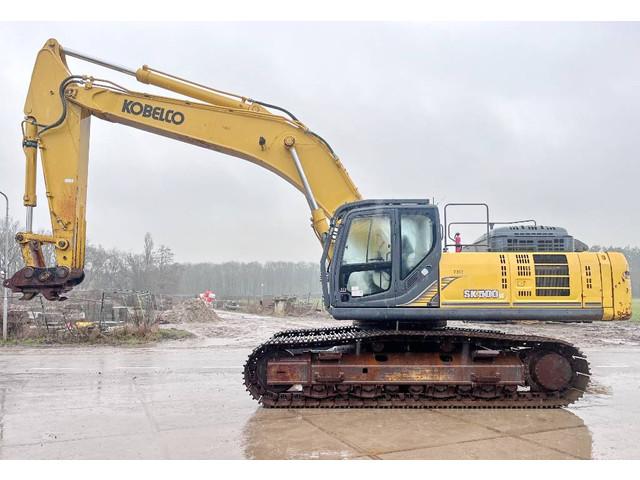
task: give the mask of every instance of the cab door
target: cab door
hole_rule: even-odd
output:
[[[396,215],[395,209],[384,209],[372,209],[350,214],[346,217],[336,244],[338,254],[334,260],[333,278],[334,292],[334,305],[347,307],[366,306],[391,306],[395,297],[395,279],[397,275],[397,252],[395,247]]]
[[[439,215],[435,206],[421,208],[409,207],[398,207],[398,227],[399,270],[396,285],[396,305],[406,307],[431,307],[439,305],[439,266],[442,249],[441,245]]]

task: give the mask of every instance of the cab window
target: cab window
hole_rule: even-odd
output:
[[[419,213],[401,213],[400,221],[401,245],[401,279],[404,279],[423,261],[433,248],[435,231],[433,220],[428,215]]]
[[[390,288],[391,280],[391,219],[389,215],[374,215],[354,218],[351,222],[343,253],[340,272],[340,289],[346,289],[354,297],[362,297],[386,291]]]

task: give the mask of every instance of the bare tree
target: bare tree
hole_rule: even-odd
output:
[[[18,245],[14,240],[16,235],[19,230],[19,222],[9,217],[8,228],[9,241],[8,256],[8,276],[10,276],[22,267],[22,259],[20,249]],[[4,239],[6,234],[4,221],[0,221],[0,245],[4,245]],[[0,266],[4,267],[5,262],[4,255],[4,248],[0,248]]]

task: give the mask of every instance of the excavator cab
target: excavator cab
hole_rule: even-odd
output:
[[[332,221],[324,247],[324,253],[322,261],[325,291],[325,302],[335,318],[352,318],[357,310],[357,319],[376,320],[410,320],[410,316],[406,316],[396,308],[408,304],[431,284],[437,288],[438,278],[438,266],[441,254],[441,239],[438,209],[427,200],[367,200],[346,204],[337,211]],[[327,268],[327,257],[333,247],[333,257]]]

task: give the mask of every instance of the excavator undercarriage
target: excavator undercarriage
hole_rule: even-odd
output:
[[[589,382],[589,365],[581,351],[572,345],[561,340],[529,335],[514,335],[480,329],[441,328],[426,330],[384,330],[359,326],[284,331],[276,334],[253,351],[245,364],[244,379],[248,392],[265,407],[304,408],[311,407],[334,408],[390,407],[395,408],[554,408],[566,406],[582,396]]]

